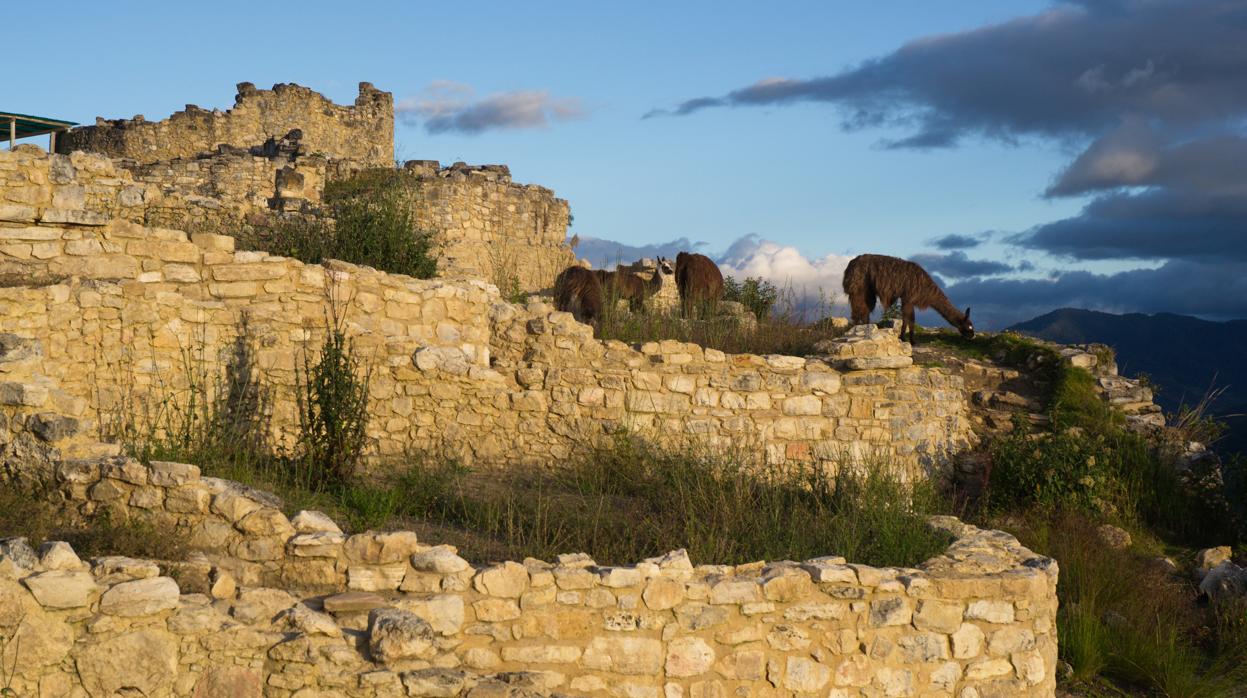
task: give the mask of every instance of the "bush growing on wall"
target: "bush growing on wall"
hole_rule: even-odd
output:
[[[367,442],[368,407],[370,371],[362,368],[339,319],[334,316],[328,324],[319,357],[313,362],[305,354],[299,367],[296,396],[300,419],[299,456],[296,460],[297,475],[305,487],[316,490],[348,483],[362,459]]]
[[[412,224],[412,210],[404,195],[403,174],[396,171],[380,169],[359,173],[351,179],[327,185],[324,197],[325,214],[333,219],[332,225],[321,219],[290,220],[253,234],[240,242],[243,246],[297,259],[306,263],[318,264],[331,259],[372,267],[385,272],[403,274],[417,278],[432,278],[437,272],[436,260],[432,255],[433,236],[430,232],[418,230]]]
[[[725,300],[738,302],[743,305],[760,320],[766,319],[770,314],[779,296],[778,288],[772,283],[759,277],[747,277],[742,281],[738,281],[733,277],[729,276],[724,279],[725,289]]]

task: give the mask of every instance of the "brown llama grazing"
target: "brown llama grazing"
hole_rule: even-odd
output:
[[[846,268],[843,279],[843,288],[849,299],[853,325],[867,323],[878,298],[886,310],[899,299],[902,304],[902,339],[908,334],[909,343],[914,343],[914,309],[933,308],[966,338],[972,338],[974,333],[969,306],[963,313],[956,308],[924,269],[916,263],[889,256],[865,254],[852,259]]]
[[[604,290],[606,298],[612,300],[624,299],[628,301],[630,310],[635,313],[643,310],[645,301],[651,296],[659,291],[663,283],[662,278],[665,269],[670,274],[670,265],[668,261],[660,257],[650,280],[645,280],[630,271],[622,270],[617,267],[616,271],[594,270]]]
[[[578,266],[572,266],[565,269],[556,279],[554,287],[555,303],[558,310],[571,313],[578,321],[593,324],[601,316],[603,304],[603,292],[602,283],[597,272]]]
[[[717,265],[709,258],[704,255],[693,253],[679,252],[676,259],[675,272],[677,286],[685,315],[691,315],[694,308],[700,305],[716,304],[724,295],[725,290],[723,276]]]

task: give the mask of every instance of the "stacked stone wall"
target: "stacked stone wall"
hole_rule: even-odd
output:
[[[512,285],[522,291],[535,292],[550,289],[557,274],[576,261],[566,241],[571,209],[566,200],[555,198],[553,192],[537,185],[521,185],[513,182],[508,169],[502,165],[468,166],[459,163],[442,169],[436,161],[409,161],[403,170],[413,176],[408,187],[417,228],[434,231],[438,239],[437,255],[440,274],[448,276],[469,276],[489,280],[509,292]]]
[[[88,405],[85,420],[133,419],[142,406],[186,394],[196,378],[221,376],[243,336],[252,368],[271,392],[271,429],[276,442],[290,444],[296,429],[296,365],[301,356],[315,357],[333,300],[359,354],[372,368],[370,435],[378,458],[395,457],[410,449],[446,449],[471,461],[539,463],[568,455],[575,446],[621,428],[658,436],[727,445],[747,442],[765,451],[770,461],[832,462],[875,453],[931,463],[969,438],[961,380],[940,370],[913,366],[893,331],[850,337],[821,357],[729,355],[671,341],[634,346],[593,339],[593,329],[537,300],[522,308],[502,301],[496,288],[480,280],[418,280],[339,263],[313,266],[259,252],[236,252],[230,237],[140,226],[124,218],[141,209],[143,192],[97,158],[17,153],[0,157],[0,175],[17,186],[0,188],[0,268],[13,283],[0,291],[0,330],[38,343],[39,359],[13,367],[6,381],[17,386],[48,380]],[[50,184],[68,166],[76,173],[67,184]]]
[[[945,553],[914,568],[874,568],[831,556],[798,562],[695,566],[681,550],[626,566],[601,566],[584,554],[559,555],[557,560],[471,564],[449,546],[427,544],[408,531],[347,535],[325,515],[304,510],[287,519],[272,496],[204,476],[192,465],[112,459],[59,463],[52,481],[73,513],[105,509],[187,532],[205,552],[188,563],[159,563],[112,556],[83,561],[63,542],[32,549],[21,539],[0,540],[0,634],[13,639],[0,646],[17,695],[108,696],[127,692],[195,697],[554,695],[629,697],[817,694],[835,696],[1054,696],[1056,660],[1057,564],[1032,553],[1007,534],[976,529],[947,516],[931,520],[956,538]]]
[[[258,90],[250,83],[240,83],[233,108],[224,111],[203,109],[192,105],[162,121],[150,122],[142,118],[111,120],[97,118],[96,125],[74,128],[58,137],[57,152],[67,154],[79,150],[101,154],[145,164],[182,158],[190,158],[216,151],[220,145],[250,148],[284,136],[293,130],[299,129],[310,152],[328,158],[351,161],[370,166],[392,166],[394,155],[394,112],[392,95],[364,82],[359,84],[359,94],[352,106],[337,105],[311,89],[293,84],[277,84],[270,90]]]

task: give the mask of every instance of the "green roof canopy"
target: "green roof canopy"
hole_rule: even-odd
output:
[[[0,138],[16,139],[47,134],[65,130],[77,124],[74,122],[14,113],[0,112]]]

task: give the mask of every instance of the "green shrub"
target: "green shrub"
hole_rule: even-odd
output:
[[[759,277],[746,277],[743,282],[738,282],[733,276],[728,276],[724,279],[725,289],[725,300],[742,303],[760,322],[769,316],[779,297],[779,290],[773,283]]]
[[[372,170],[359,173],[349,180],[327,184],[323,202],[324,212],[333,220],[332,225],[321,218],[308,219],[293,218],[243,236],[239,243],[245,249],[262,249],[272,254],[291,257],[310,264],[319,264],[331,259],[373,267],[382,271],[407,275],[417,278],[432,278],[436,273],[436,259],[432,256],[433,234],[415,229],[412,208],[407,199],[413,184],[398,170]]]
[[[335,317],[328,322],[320,353],[314,362],[304,353],[297,374],[296,398],[299,415],[299,452],[295,460],[298,479],[308,488],[314,490],[345,485],[350,481],[363,457],[367,441],[370,370],[362,367],[339,319]]]

